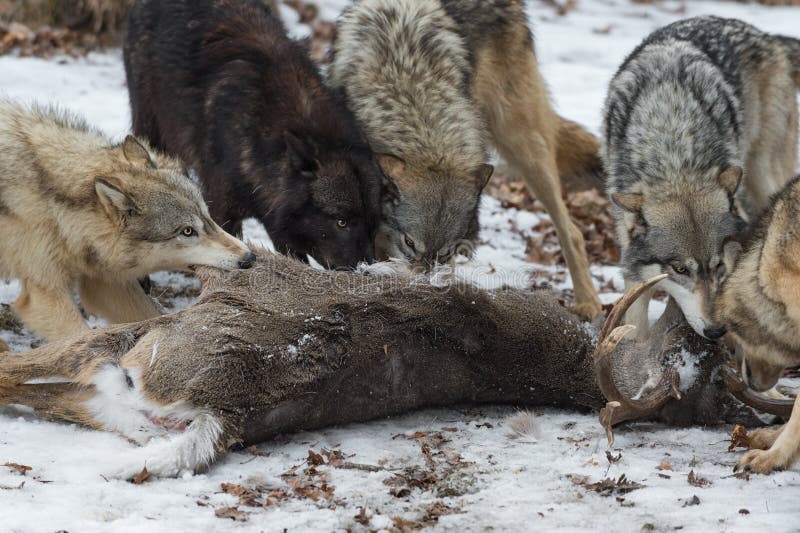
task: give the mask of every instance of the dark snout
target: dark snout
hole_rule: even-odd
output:
[[[727,332],[726,326],[713,326],[711,327],[706,327],[703,332],[703,335],[707,338],[711,340],[715,340],[719,339],[724,336]]]
[[[255,263],[256,259],[256,255],[252,252],[248,252],[248,253],[244,255],[242,259],[238,263],[238,267],[241,269],[248,269],[252,267]]]

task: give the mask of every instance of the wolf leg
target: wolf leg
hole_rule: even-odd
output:
[[[800,395],[795,402],[791,416],[788,422],[781,430],[777,431],[775,440],[767,450],[756,449],[748,451],[740,461],[736,468],[763,474],[769,473],[775,470],[781,470],[791,467],[800,455]],[[760,436],[754,432],[758,444],[763,444],[773,435],[766,435]]]
[[[23,281],[21,293],[14,306],[15,311],[25,324],[36,333],[48,340],[55,340],[70,337],[87,331],[89,328],[74,301],[70,292],[67,288],[56,290],[41,287],[27,281]]]
[[[639,297],[630,307],[625,316],[625,323],[636,326],[635,334],[637,340],[645,340],[649,335],[649,304],[652,298],[654,291],[653,289],[649,289]],[[638,282],[625,279],[625,287],[626,293],[639,283]]]
[[[750,442],[750,449],[765,450],[771,448],[785,427],[781,426],[776,428],[763,428],[754,430],[749,434]]]
[[[601,312],[602,308],[591,278],[584,240],[581,232],[571,220],[562,196],[556,161],[556,136],[561,122],[551,107],[544,82],[540,76],[528,29],[521,24],[511,28],[492,43],[482,48],[477,55],[476,74],[473,89],[475,99],[486,121],[493,141],[500,154],[525,181],[536,196],[544,205],[555,226],[573,282],[576,300],[575,312],[585,318],[593,318]]]
[[[160,313],[153,300],[146,294],[137,280],[113,282],[97,279],[82,278],[79,285],[79,293],[83,307],[89,313],[103,318],[112,323],[126,323],[137,322],[160,316]]]

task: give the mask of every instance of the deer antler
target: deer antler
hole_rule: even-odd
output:
[[[667,277],[665,274],[650,279],[636,286],[627,293],[616,303],[602,327],[593,358],[598,385],[608,402],[600,412],[600,421],[606,431],[610,448],[614,442],[612,426],[623,421],[644,417],[657,411],[672,398],[680,399],[680,394],[677,388],[679,379],[676,371],[672,368],[667,369],[657,378],[655,388],[640,399],[626,398],[618,389],[614,380],[611,358],[610,356],[627,334],[636,328],[631,325],[619,325],[630,306],[648,289]]]
[[[735,370],[727,365],[723,364],[721,368],[722,375],[728,390],[737,400],[762,412],[779,416],[786,420],[791,416],[795,400],[781,400],[769,398],[750,389]]]

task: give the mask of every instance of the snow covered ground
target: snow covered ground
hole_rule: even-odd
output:
[[[609,455],[596,415],[539,409],[536,439],[511,439],[505,418],[513,409],[488,407],[424,411],[393,419],[288,436],[250,450],[231,454],[205,474],[136,485],[104,476],[133,445],[114,435],[36,419],[24,411],[0,408],[0,461],[31,466],[24,475],[12,467],[0,467],[0,531],[279,531],[389,529],[428,525],[435,530],[472,531],[500,530],[705,531],[799,531],[800,468],[748,480],[730,476],[737,455],[726,452],[729,428],[674,429],[645,423],[618,430],[615,448]],[[625,0],[579,0],[578,7],[563,18],[537,0],[529,4],[541,65],[559,112],[598,132],[605,87],[622,58],[650,31],[679,17],[708,13],[744,19],[766,30],[800,36],[800,8],[767,8],[750,4],[696,1],[638,5]],[[109,134],[121,137],[130,125],[120,52],[114,51],[78,60],[49,60],[0,57],[0,94],[19,100],[57,103],[82,114]],[[544,268],[526,263],[525,243],[518,231],[532,231],[538,221],[535,214],[502,208],[497,200],[486,198],[483,203],[481,245],[469,276],[480,270],[483,285],[525,283],[531,269]],[[622,476],[645,487],[608,496],[587,489],[593,482]],[[346,468],[323,465],[304,473],[309,451],[341,450]],[[0,336],[16,350],[29,349],[33,340],[27,332],[6,330]],[[446,481],[429,484],[420,476],[427,466],[421,443],[431,448],[433,468]],[[284,6],[282,13],[296,36],[305,36],[309,28],[296,23],[296,12]],[[620,288],[617,269],[593,267],[599,285],[611,280]],[[0,303],[11,304],[19,290],[14,281],[0,284]],[[324,15],[333,19],[345,2],[341,0],[318,1]],[[180,288],[193,282],[184,277],[163,274],[156,283]],[[239,484],[254,491],[240,497],[224,492],[221,483]],[[216,517],[214,511],[237,505],[242,521]],[[254,224],[247,226],[248,237],[264,240],[263,229]],[[185,298],[174,302],[177,309],[191,302]],[[238,504],[249,497],[260,506]],[[293,475],[280,475],[299,465]]]

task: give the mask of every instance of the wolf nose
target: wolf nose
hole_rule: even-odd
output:
[[[708,327],[704,329],[703,334],[707,338],[713,340],[719,339],[726,334],[727,330],[725,326],[719,326],[715,327]]]
[[[255,262],[256,258],[255,254],[249,251],[238,263],[239,268],[244,269],[248,269],[252,267]]]

